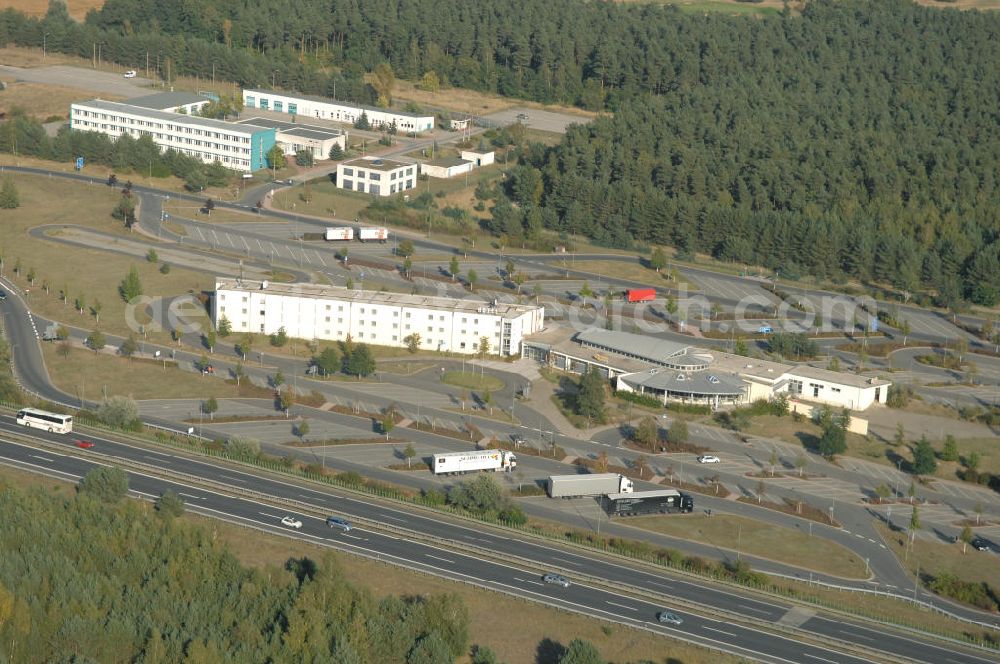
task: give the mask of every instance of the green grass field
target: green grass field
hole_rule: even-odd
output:
[[[450,371],[443,374],[442,378],[443,382],[460,387],[478,391],[495,391],[504,388],[504,382],[495,376],[475,373],[471,368],[468,372],[456,371]]]
[[[656,516],[631,518],[621,523],[639,528],[726,549],[798,566],[803,568],[846,578],[866,578],[864,560],[846,548],[820,537],[810,537],[807,533],[766,523],[756,520],[733,515],[708,515],[693,514],[685,516]]]
[[[95,186],[34,176],[11,174],[19,193],[21,205],[16,209],[3,211],[3,232],[0,236],[0,254],[3,258],[3,274],[23,289],[29,290],[28,301],[30,308],[39,315],[88,329],[98,327],[96,317],[89,311],[96,301],[101,302],[100,328],[107,333],[126,335],[131,331],[127,324],[125,303],[118,293],[118,285],[134,264],[137,268],[145,295],[156,297],[214,288],[214,275],[175,267],[166,275],[160,273],[157,264],[113,252],[67,245],[28,235],[31,228],[46,224],[78,225],[124,236],[128,234],[122,223],[109,216],[120,198],[119,191],[102,185]],[[86,305],[84,315],[73,311],[73,300],[82,293]],[[149,330],[149,341],[168,342],[168,334]],[[69,289],[70,305],[63,304],[58,295],[65,288]],[[34,284],[27,277],[32,268],[35,273]],[[19,276],[13,272],[18,262],[21,267]]]
[[[42,347],[47,369],[55,385],[69,394],[97,401],[104,395],[125,395],[137,399],[206,398],[271,397],[271,391],[254,387],[244,380],[239,388],[219,378],[191,373],[156,361],[129,359],[77,348],[72,349],[67,357],[63,358],[57,352],[57,343],[44,343]],[[218,370],[222,375],[223,369],[219,366]]]

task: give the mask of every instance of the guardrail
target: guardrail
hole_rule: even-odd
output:
[[[809,607],[818,607],[912,633],[993,651],[997,649],[984,643],[956,638],[950,633],[907,624],[903,621],[852,611],[848,608],[813,597],[803,597],[783,593],[772,587],[738,582],[716,575],[699,574],[652,556],[628,555],[628,553],[551,536],[496,520],[474,517],[446,506],[423,504],[399,492],[339,483],[328,477],[319,478],[301,470],[297,472],[278,463],[261,462],[206,449],[192,449],[176,441],[157,439],[154,443],[167,445],[194,455],[208,456],[241,465],[248,465],[264,470],[294,476],[300,480],[351,493],[398,501],[403,499],[408,506],[435,514],[446,513],[455,519],[480,526],[486,525],[503,530],[513,530],[522,536],[548,543],[556,541],[563,546],[652,566],[656,569],[668,569],[673,573],[702,583],[709,579],[718,584],[742,590],[750,590],[789,602]],[[931,604],[893,593],[879,593],[884,596],[904,600],[925,609],[936,611],[963,622],[995,630],[997,626],[958,616]],[[845,586],[837,589],[852,592],[872,592],[867,589]],[[119,431],[103,425],[96,428],[122,435]],[[153,442],[132,432],[127,432],[132,438]],[[222,485],[228,490],[236,492],[241,489]],[[273,497],[257,494],[273,502]],[[575,576],[574,570],[564,570]],[[463,542],[464,549],[470,547]]]
[[[681,598],[625,583],[613,583],[604,578],[554,565],[543,565],[537,561],[512,554],[503,554],[488,548],[466,542],[436,536],[379,521],[352,515],[351,519],[372,530],[427,544],[446,550],[468,555],[471,550],[480,558],[505,563],[514,562],[528,569],[558,571],[591,585],[615,592],[626,591],[633,595],[657,601],[665,601],[702,614],[709,614],[729,622],[772,633],[782,633],[803,640],[837,647],[841,650],[871,656],[871,651],[858,644],[826,636],[821,636],[778,623],[749,618],[742,613],[700,604]],[[297,512],[322,518],[327,512],[310,503],[295,499],[278,497],[250,489],[232,486],[216,480],[173,470],[135,460],[90,450],[85,457],[69,450],[70,454],[89,459],[99,459],[104,463],[193,486],[199,486],[217,492],[293,509]],[[17,435],[38,447],[66,455],[67,447],[43,439]],[[402,566],[413,568],[412,561],[385,554],[383,555],[403,561]],[[265,527],[249,526],[267,532],[288,533],[276,528],[272,531]],[[884,661],[901,663],[907,661],[888,655]],[[453,577],[440,574],[435,568],[421,570],[439,576]],[[488,584],[472,583],[480,588],[496,589]],[[724,651],[734,655],[747,656],[741,651]],[[613,620],[621,624],[638,626],[627,621]],[[689,642],[704,645],[694,639]],[[522,597],[511,591],[512,596]],[[602,613],[601,619],[609,619]],[[349,548],[351,543],[342,543]]]

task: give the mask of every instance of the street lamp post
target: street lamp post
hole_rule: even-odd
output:
[[[51,33],[47,32],[46,31],[43,35],[43,62],[45,61],[47,48],[47,37]]]

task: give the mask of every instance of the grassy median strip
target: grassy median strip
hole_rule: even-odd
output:
[[[753,519],[732,515],[707,515],[693,514],[684,516],[657,516],[633,518],[616,522],[678,538],[690,540],[716,547],[721,550],[735,551],[797,566],[814,571],[851,579],[867,578],[864,560],[846,548],[827,539]]]

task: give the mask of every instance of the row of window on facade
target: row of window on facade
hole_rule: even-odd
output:
[[[270,104],[269,100],[265,98],[261,98],[259,101],[259,108],[263,110],[269,110]],[[284,112],[284,103],[281,101],[275,100],[273,106],[273,110],[277,112]],[[297,114],[298,112],[297,103],[290,103],[288,105],[288,113],[293,114]],[[247,100],[246,106],[252,108],[255,104],[255,98],[247,95],[246,102]]]
[[[342,188],[346,190],[355,190],[364,193],[366,192],[365,183],[361,182],[354,183],[352,180],[345,179],[342,184]],[[402,191],[413,188],[413,182],[411,179],[404,184],[403,182],[390,184],[389,189],[389,193],[397,193],[397,191]],[[367,193],[381,195],[381,186],[373,183],[368,183]]]
[[[355,177],[360,180],[366,178],[375,181],[381,181],[381,173],[373,171],[369,172],[365,170],[358,168],[356,174],[354,168],[346,167],[343,170],[345,176],[350,176]],[[402,179],[407,176],[413,176],[415,167],[411,166],[406,169],[399,172],[395,171],[390,171],[390,181],[398,178]]]
[[[159,129],[179,133],[190,134],[207,138],[223,139],[246,144],[250,143],[250,138],[244,135],[193,128],[188,126],[159,123],[146,120],[90,111],[74,109],[74,117],[94,118],[100,120],[109,120],[124,125],[132,125],[154,129]]]

